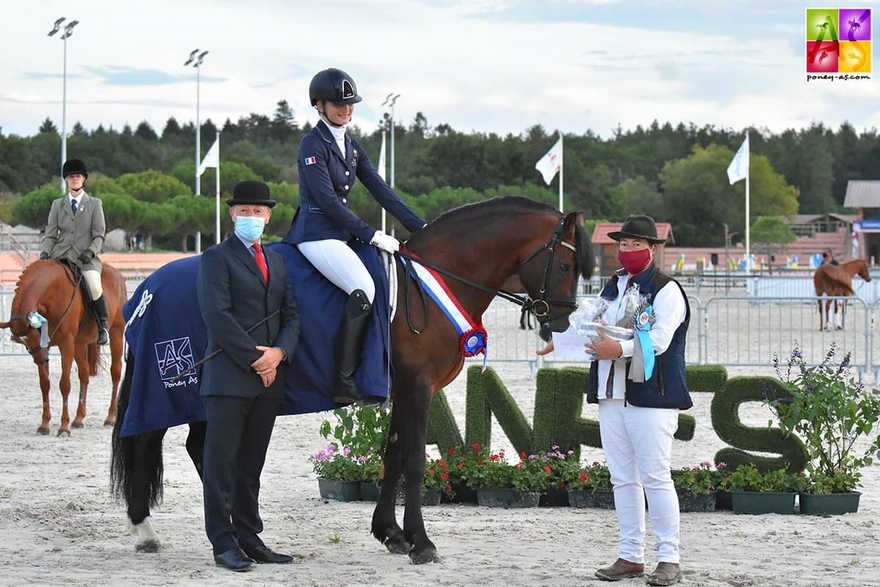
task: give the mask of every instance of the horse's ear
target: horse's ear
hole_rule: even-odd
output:
[[[574,230],[576,226],[583,226],[584,222],[584,213],[585,212],[581,211],[569,213],[566,217],[563,226],[567,234],[573,234]]]

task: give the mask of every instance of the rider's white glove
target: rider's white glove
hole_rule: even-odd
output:
[[[389,253],[394,253],[398,251],[400,247],[400,242],[392,236],[388,235],[381,230],[377,230],[370,241],[370,244],[380,249]]]

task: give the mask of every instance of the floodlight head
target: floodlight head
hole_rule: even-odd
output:
[[[188,60],[184,63],[185,67],[186,65],[190,65],[195,59],[196,54],[199,52],[199,49],[194,49],[190,54]]]
[[[55,21],[53,28],[48,34],[50,37],[57,33],[60,29],[60,27],[61,23],[65,21],[67,17],[61,17]]]
[[[66,39],[72,35],[73,29],[79,22],[76,20],[72,20],[74,21],[69,22],[65,27],[64,33],[61,38]]]
[[[202,52],[202,53],[198,55],[198,58],[199,64],[209,52],[208,50]]]

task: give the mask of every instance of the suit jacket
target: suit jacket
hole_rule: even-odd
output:
[[[105,237],[105,220],[101,200],[84,193],[75,215],[72,212],[68,195],[53,201],[49,214],[44,237],[41,244],[41,253],[47,253],[52,259],[66,259],[76,262],[80,254],[88,248],[94,255],[89,263],[79,266],[84,270],[94,270],[101,271],[102,265],[97,255],[101,252]]]
[[[197,294],[200,310],[208,331],[206,356],[218,348],[223,351],[204,365],[200,380],[200,396],[220,395],[244,397],[265,396],[283,398],[285,391],[285,371],[293,356],[299,332],[299,315],[292,293],[283,258],[275,251],[263,249],[269,271],[269,285],[265,284],[251,252],[234,233],[223,242],[204,251],[201,259],[197,284]],[[279,366],[276,379],[269,388],[263,387],[262,380],[250,365],[263,354],[255,349],[257,345],[281,347],[287,356]],[[249,333],[248,329],[277,310],[279,314]]]
[[[347,135],[345,136],[346,152],[342,153],[326,124],[321,120],[301,141],[298,158],[300,205],[285,241],[293,243],[329,239],[349,241],[353,236],[368,244],[376,230],[359,218],[349,209],[349,193],[357,177],[378,203],[412,232],[424,227],[425,221],[409,207],[397,193],[392,190],[378,174],[363,149]]]

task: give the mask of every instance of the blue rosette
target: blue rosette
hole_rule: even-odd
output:
[[[634,350],[630,372],[630,379],[635,382],[644,382],[652,376],[655,363],[655,351],[649,333],[655,320],[654,312],[652,305],[647,305],[642,311],[637,313],[634,318],[635,325]]]

